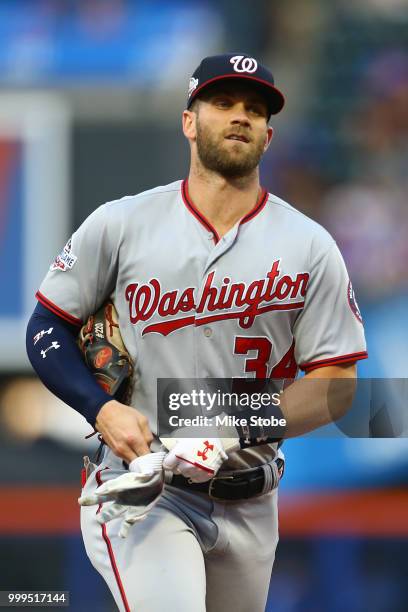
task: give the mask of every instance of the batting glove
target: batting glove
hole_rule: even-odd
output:
[[[126,537],[132,525],[144,519],[160,498],[163,488],[164,482],[162,465],[165,452],[158,452],[139,457],[131,462],[128,472],[116,478],[107,481],[98,487],[95,492],[88,495],[83,495],[77,500],[81,506],[89,506],[107,503],[97,515],[98,522],[102,524],[116,518],[123,518],[119,534],[122,539]]]
[[[174,447],[170,450],[163,462],[163,468],[171,471],[176,474],[180,474],[194,482],[204,482],[210,480],[218,471],[222,464],[228,457],[225,451],[222,441],[218,438],[198,439],[185,438],[178,440]]]

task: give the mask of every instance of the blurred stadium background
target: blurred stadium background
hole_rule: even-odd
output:
[[[186,176],[189,151],[179,128],[189,76],[203,55],[233,50],[250,53],[270,65],[288,101],[284,112],[272,121],[276,135],[262,167],[263,185],[324,225],[336,237],[346,260],[364,317],[370,358],[359,366],[360,377],[407,378],[408,361],[408,0],[306,0],[233,2],[228,0],[1,0],[0,7],[0,271],[2,290],[0,309],[1,356],[0,361],[0,589],[70,590],[73,611],[113,611],[111,597],[85,556],[79,532],[77,501],[82,454],[93,452],[96,444],[83,438],[91,430],[77,414],[51,396],[34,377],[24,354],[24,325],[35,303],[34,292],[49,264],[75,227],[102,202]],[[285,443],[287,467],[280,494],[281,536],[267,610],[275,612],[400,612],[408,610],[408,439],[319,439],[311,437]]]

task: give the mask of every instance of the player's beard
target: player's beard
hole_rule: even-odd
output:
[[[206,169],[217,173],[226,178],[237,178],[247,176],[253,172],[259,163],[264,151],[264,141],[263,137],[259,142],[252,141],[247,144],[241,144],[237,141],[237,146],[241,150],[233,152],[228,150],[224,145],[225,141],[225,134],[218,136],[213,134],[210,128],[203,126],[198,117],[196,122],[197,132],[196,143],[198,156],[202,164]],[[235,130],[230,129],[227,134],[233,132],[239,134],[244,132],[238,128]]]

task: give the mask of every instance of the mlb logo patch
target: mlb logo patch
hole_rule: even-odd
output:
[[[55,259],[50,268],[51,271],[55,270],[66,271],[70,269],[76,264],[77,258],[72,252],[72,241],[70,238],[62,251]]]
[[[191,77],[189,83],[188,92],[188,96],[190,97],[197,87],[199,82],[197,78]]]

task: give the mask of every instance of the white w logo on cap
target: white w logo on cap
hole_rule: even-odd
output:
[[[237,72],[243,73],[241,72],[253,73],[257,70],[258,66],[257,62],[254,58],[246,57],[242,55],[238,55],[231,58],[230,61],[234,66],[234,70]]]

